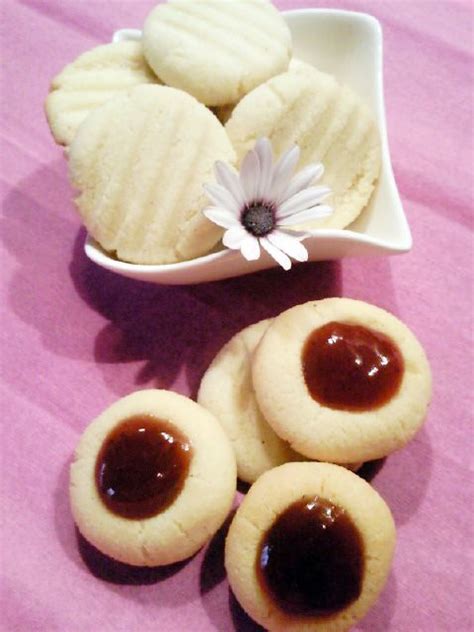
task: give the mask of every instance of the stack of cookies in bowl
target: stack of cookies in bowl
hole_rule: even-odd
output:
[[[301,240],[301,230],[347,227],[368,204],[380,171],[380,143],[377,127],[367,106],[351,89],[338,83],[335,78],[293,57],[291,34],[281,14],[266,0],[172,0],[156,7],[145,20],[141,41],[124,41],[100,46],[79,56],[54,79],[46,103],[47,118],[55,140],[66,148],[76,205],[88,232],[108,255],[132,264],[169,264],[192,260],[222,247],[223,223],[202,213],[211,203],[204,187],[224,187],[227,183],[215,174],[215,163],[224,163],[235,175],[260,138],[269,139],[276,164],[295,145],[299,151],[294,167],[304,173],[312,164],[324,164],[324,173],[318,173],[331,213],[321,213],[285,229],[289,235]],[[243,217],[250,193],[242,186],[245,197],[234,195],[238,221]],[[266,204],[271,216],[279,200],[277,194],[270,200],[257,195],[255,202]],[[257,230],[247,223],[244,228],[250,235],[266,238],[266,227]],[[287,248],[291,257],[296,249]]]

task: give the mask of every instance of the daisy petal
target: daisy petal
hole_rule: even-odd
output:
[[[268,138],[260,138],[255,145],[255,151],[258,157],[260,165],[260,177],[258,189],[256,193],[257,197],[266,199],[270,198],[272,177],[273,160],[273,156],[271,144]]]
[[[250,150],[246,155],[242,163],[240,173],[240,180],[242,188],[245,194],[246,201],[247,203],[251,202],[255,199],[260,176],[260,163],[257,154],[254,150]]]
[[[210,200],[217,206],[226,208],[236,216],[238,215],[240,208],[233,196],[226,188],[218,184],[204,184],[203,187]]]
[[[239,225],[238,221],[234,214],[225,208],[217,207],[210,207],[203,210],[205,217],[214,223],[224,228],[230,228]]]
[[[248,235],[241,244],[240,248],[241,252],[245,259],[249,261],[258,259],[260,255],[260,248],[258,240],[255,236]]]
[[[236,203],[240,206],[243,206],[245,202],[245,198],[238,175],[228,165],[221,161],[217,161],[215,165],[215,173],[217,182],[231,193],[234,198]]]
[[[314,206],[332,192],[330,188],[323,186],[317,186],[305,189],[288,199],[282,204],[279,207],[276,214],[277,220],[299,212]]]
[[[283,203],[297,193],[306,188],[313,182],[320,179],[324,172],[324,168],[322,163],[308,165],[292,178],[286,190],[282,194],[278,203]]]
[[[317,205],[294,214],[282,219],[278,220],[277,224],[279,227],[284,226],[294,226],[309,221],[324,218],[332,214],[333,210],[330,206],[324,205]]]
[[[278,232],[283,233],[292,237],[300,241],[312,236],[312,233],[306,231],[289,229],[282,228],[278,228]]]
[[[308,260],[308,253],[304,245],[297,239],[289,235],[279,231],[275,231],[267,236],[268,241],[277,248],[294,259],[301,262]]]
[[[280,159],[274,167],[271,189],[271,193],[272,199],[276,200],[280,199],[282,193],[288,186],[292,175],[300,156],[300,148],[296,145],[282,155]]]
[[[228,248],[234,250],[239,250],[243,241],[247,238],[248,234],[246,230],[242,226],[238,225],[240,226],[235,226],[227,230],[224,234],[222,240],[223,244]]]
[[[291,261],[288,256],[281,251],[268,241],[268,238],[261,238],[260,241],[261,246],[263,247],[274,260],[286,270],[289,270],[291,267]]]

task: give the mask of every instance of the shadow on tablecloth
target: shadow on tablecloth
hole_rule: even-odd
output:
[[[350,284],[344,293],[370,301],[397,312],[389,259],[384,258],[300,264],[287,273],[279,269],[268,270],[243,277],[193,286],[161,286],[129,280],[99,268],[87,259],[83,250],[85,229],[77,231],[78,217],[74,210],[65,162],[61,159],[36,170],[7,194],[1,224],[1,238],[17,265],[9,291],[9,305],[16,317],[38,330],[44,346],[55,354],[81,361],[95,361],[108,388],[119,397],[137,388],[150,387],[171,388],[180,378],[181,382],[177,389],[195,397],[203,373],[219,349],[240,329],[262,319],[276,316],[283,310],[305,301],[342,295],[344,285]],[[108,323],[98,329],[97,315]],[[15,384],[18,371],[11,375],[11,383]]]
[[[135,386],[149,385],[168,389],[183,371],[191,396],[195,397],[203,373],[221,347],[235,334],[249,324],[271,317],[296,304],[312,299],[340,295],[340,264],[334,262],[312,263],[297,267],[284,277],[281,270],[266,271],[243,277],[194,286],[159,286],[126,279],[101,269],[86,260],[82,250],[85,233],[81,231],[77,238],[70,270],[75,287],[81,298],[111,321],[95,336],[95,361],[104,367],[104,377],[107,381],[107,365],[140,361],[143,363],[135,375]]]

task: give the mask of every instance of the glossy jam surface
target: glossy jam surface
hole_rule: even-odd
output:
[[[269,594],[282,611],[293,614],[312,616],[323,616],[335,613],[346,607],[358,598],[361,592],[364,569],[364,555],[363,542],[359,532],[346,512],[341,508],[322,498],[314,497],[296,501],[280,514],[262,539],[257,560],[257,573],[263,589]]]
[[[386,403],[396,394],[402,381],[404,366],[403,358],[397,346],[384,334],[362,326],[335,322],[331,322],[311,332],[307,339],[302,352],[302,365],[304,378],[309,392],[314,400],[327,407],[352,411],[364,411],[378,408]]]
[[[188,473],[192,455],[190,443],[171,423],[157,419],[151,416],[140,415],[126,419],[115,427],[106,438],[98,455],[96,463],[96,483],[101,499],[110,511],[125,518],[140,519],[151,517],[166,509],[177,497],[181,491]]]

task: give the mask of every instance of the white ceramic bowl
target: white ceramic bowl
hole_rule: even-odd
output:
[[[369,205],[352,225],[345,230],[327,229],[316,230],[304,243],[308,250],[310,262],[351,256],[384,255],[404,253],[411,249],[412,239],[393,175],[388,145],[384,105],[382,63],[382,33],[380,23],[370,15],[340,10],[310,9],[285,12],[284,17],[292,33],[295,57],[311,63],[323,71],[333,74],[340,82],[349,85],[370,106],[377,120],[382,144],[382,168],[379,180]],[[198,283],[241,275],[276,266],[275,261],[265,254],[256,261],[246,261],[238,251],[223,250],[185,262],[161,265],[140,265],[120,262],[110,256],[89,236],[85,244],[85,254],[99,266],[130,278],[157,283],[170,284]],[[124,29],[114,33],[114,42],[129,39],[140,40],[140,30]]]

